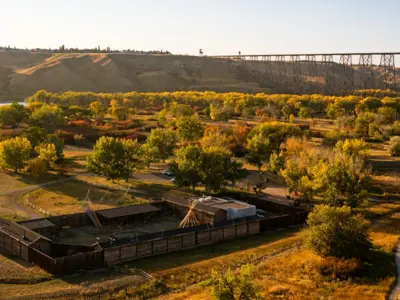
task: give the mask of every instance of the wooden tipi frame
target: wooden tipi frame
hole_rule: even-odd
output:
[[[198,202],[197,200],[188,200],[189,202],[189,210],[185,217],[181,222],[179,225],[179,228],[193,227],[201,224],[197,217],[196,217],[194,209]]]

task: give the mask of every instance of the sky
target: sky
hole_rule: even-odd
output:
[[[239,50],[243,54],[272,54],[346,52],[381,52],[400,51],[400,40],[398,32],[400,25],[400,0],[219,0],[34,0],[0,0],[0,45],[23,48],[57,48],[63,44],[67,47],[92,48],[96,47],[118,49],[157,50],[167,50],[176,54],[198,54],[200,48],[208,55],[226,55],[237,54]]]

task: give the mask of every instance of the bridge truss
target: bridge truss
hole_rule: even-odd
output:
[[[251,80],[262,83],[266,83],[270,85],[285,84],[290,84],[294,93],[348,94],[355,90],[362,89],[387,89],[400,90],[400,84],[396,82],[396,59],[400,54],[400,52],[388,52],[384,53],[333,53],[311,54],[278,54],[256,55],[243,55],[211,56],[209,58],[232,62],[241,67],[246,69],[246,74],[250,74]]]

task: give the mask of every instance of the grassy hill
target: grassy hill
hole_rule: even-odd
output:
[[[226,63],[210,59],[190,56],[180,56],[109,54],[59,54],[16,52],[0,52],[0,101],[5,102],[23,99],[40,89],[56,92],[73,90],[75,91],[112,92],[143,91],[208,90],[222,91],[267,92],[267,88],[260,88],[256,82],[247,83],[238,78],[235,68]]]
[[[262,92],[268,92],[289,93],[293,91],[293,79],[294,69],[292,64],[286,63],[287,77],[281,74],[282,70],[277,63],[272,62],[273,83],[270,78],[265,76],[266,65],[261,62],[256,66],[249,60],[245,67],[238,62],[217,60],[205,57],[174,55],[149,55],[89,53],[85,54],[73,53],[60,54],[0,51],[0,102],[19,101],[41,89],[45,89],[52,92],[77,91],[108,92],[126,92],[131,91],[148,92],[186,90],[211,90],[219,92],[228,92],[232,91],[253,93]],[[326,66],[318,63],[318,68],[320,76],[309,81],[307,64],[301,64],[303,76],[298,79],[309,84],[302,92],[321,91],[325,81],[323,77]],[[339,89],[342,82],[341,78],[344,71],[343,66],[335,65],[335,82]],[[358,68],[354,66],[354,74],[356,81],[356,87],[361,88],[363,84],[361,79],[362,75]],[[382,80],[382,75],[377,69],[375,76],[378,86],[384,87]]]

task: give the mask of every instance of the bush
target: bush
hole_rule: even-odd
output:
[[[346,258],[365,258],[371,246],[371,243],[368,238],[368,227],[369,223],[360,215],[353,215],[349,207],[331,207],[327,205],[318,205],[309,215],[307,221],[306,238],[305,242],[308,247],[317,254],[323,256],[332,256]]]
[[[346,259],[333,257],[327,257],[318,263],[318,270],[321,275],[330,277],[333,279],[338,279],[345,280],[352,277],[357,276],[361,271],[363,266],[361,260],[354,258],[350,259]]]
[[[46,161],[39,157],[37,157],[37,158],[29,162],[28,168],[28,172],[30,172],[33,176],[38,177],[43,175],[47,173],[47,169],[48,170]]]
[[[331,144],[336,144],[338,141],[347,139],[350,136],[344,132],[336,129],[331,131],[330,131],[325,134],[324,139],[325,142]]]
[[[400,136],[393,136],[395,137],[391,137],[389,145],[389,154],[394,157],[395,156],[400,156]]]

